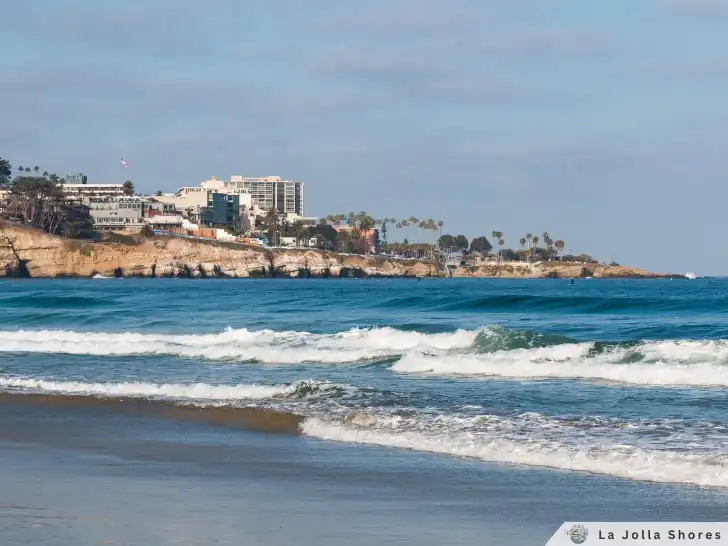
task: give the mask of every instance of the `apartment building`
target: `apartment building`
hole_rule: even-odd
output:
[[[303,216],[304,206],[304,183],[299,181],[282,180],[280,176],[254,177],[245,177],[236,175],[231,177],[226,186],[229,189],[238,189],[247,191],[251,197],[252,204],[263,210],[267,211],[273,208],[283,215],[294,214],[298,216]]]
[[[124,189],[122,184],[63,184],[61,187],[65,195],[69,198],[81,201],[90,198],[113,198],[125,196]]]
[[[116,198],[94,197],[88,197],[84,199],[89,208],[89,214],[93,224],[96,229],[107,230],[112,229],[117,230],[122,229],[139,230],[144,226],[143,217],[144,202],[142,198],[138,197],[133,197],[125,196]]]
[[[208,193],[208,201],[206,206],[199,209],[198,220],[201,224],[209,226],[222,225],[233,225],[238,223],[240,212],[240,202],[239,195],[220,193],[212,191]]]

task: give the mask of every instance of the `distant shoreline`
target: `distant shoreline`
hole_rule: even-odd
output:
[[[641,269],[612,265],[555,262],[531,263],[486,261],[474,266],[449,268],[430,260],[420,259],[402,259],[378,255],[351,255],[312,249],[266,249],[226,243],[193,241],[184,239],[151,237],[135,239],[130,242],[95,242],[62,238],[19,226],[0,227],[0,276],[18,278],[87,278],[100,277],[193,278],[419,278],[556,278],[567,279],[590,278],[684,278],[684,275],[652,273]]]

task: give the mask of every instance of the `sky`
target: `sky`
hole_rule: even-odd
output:
[[[16,165],[35,165],[57,173],[84,172],[92,183],[134,181],[139,192],[171,191],[212,177],[277,175],[305,182],[306,216],[365,210],[375,217],[443,219],[445,232],[472,237],[502,230],[507,246],[516,247],[523,234],[549,232],[553,239],[564,239],[568,250],[663,272],[728,275],[728,252],[723,252],[727,221],[728,133],[728,0],[321,0],[125,0],[4,0],[0,25],[0,154]],[[122,156],[131,166],[125,170],[118,162]],[[413,230],[396,237],[417,238]]]

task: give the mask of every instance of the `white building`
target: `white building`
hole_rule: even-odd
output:
[[[246,190],[250,193],[253,204],[266,211],[275,208],[280,214],[294,214],[298,216],[303,216],[304,206],[304,183],[299,181],[283,180],[278,176],[256,177],[246,177],[235,175],[227,183],[227,188],[238,188]]]
[[[116,198],[94,197],[85,197],[84,201],[89,207],[89,214],[94,226],[98,229],[122,229],[139,230],[144,226],[143,215],[143,199],[139,197],[125,196]]]
[[[112,198],[124,196],[124,188],[122,184],[63,184],[61,187],[65,195],[70,198],[81,200],[92,197],[97,198]]]

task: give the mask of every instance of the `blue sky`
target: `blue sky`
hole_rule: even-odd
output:
[[[130,177],[142,191],[169,190],[215,176],[276,174],[306,181],[306,214],[317,215],[364,210],[376,217],[442,218],[447,232],[476,236],[500,229],[511,247],[526,233],[548,231],[574,250],[662,271],[728,274],[728,253],[721,252],[726,234],[728,112],[724,107],[728,82],[728,0],[447,0],[265,0],[144,0],[5,0],[0,21],[0,156],[56,172],[83,171],[95,182],[120,182]],[[118,164],[122,156],[132,165],[127,171]]]

